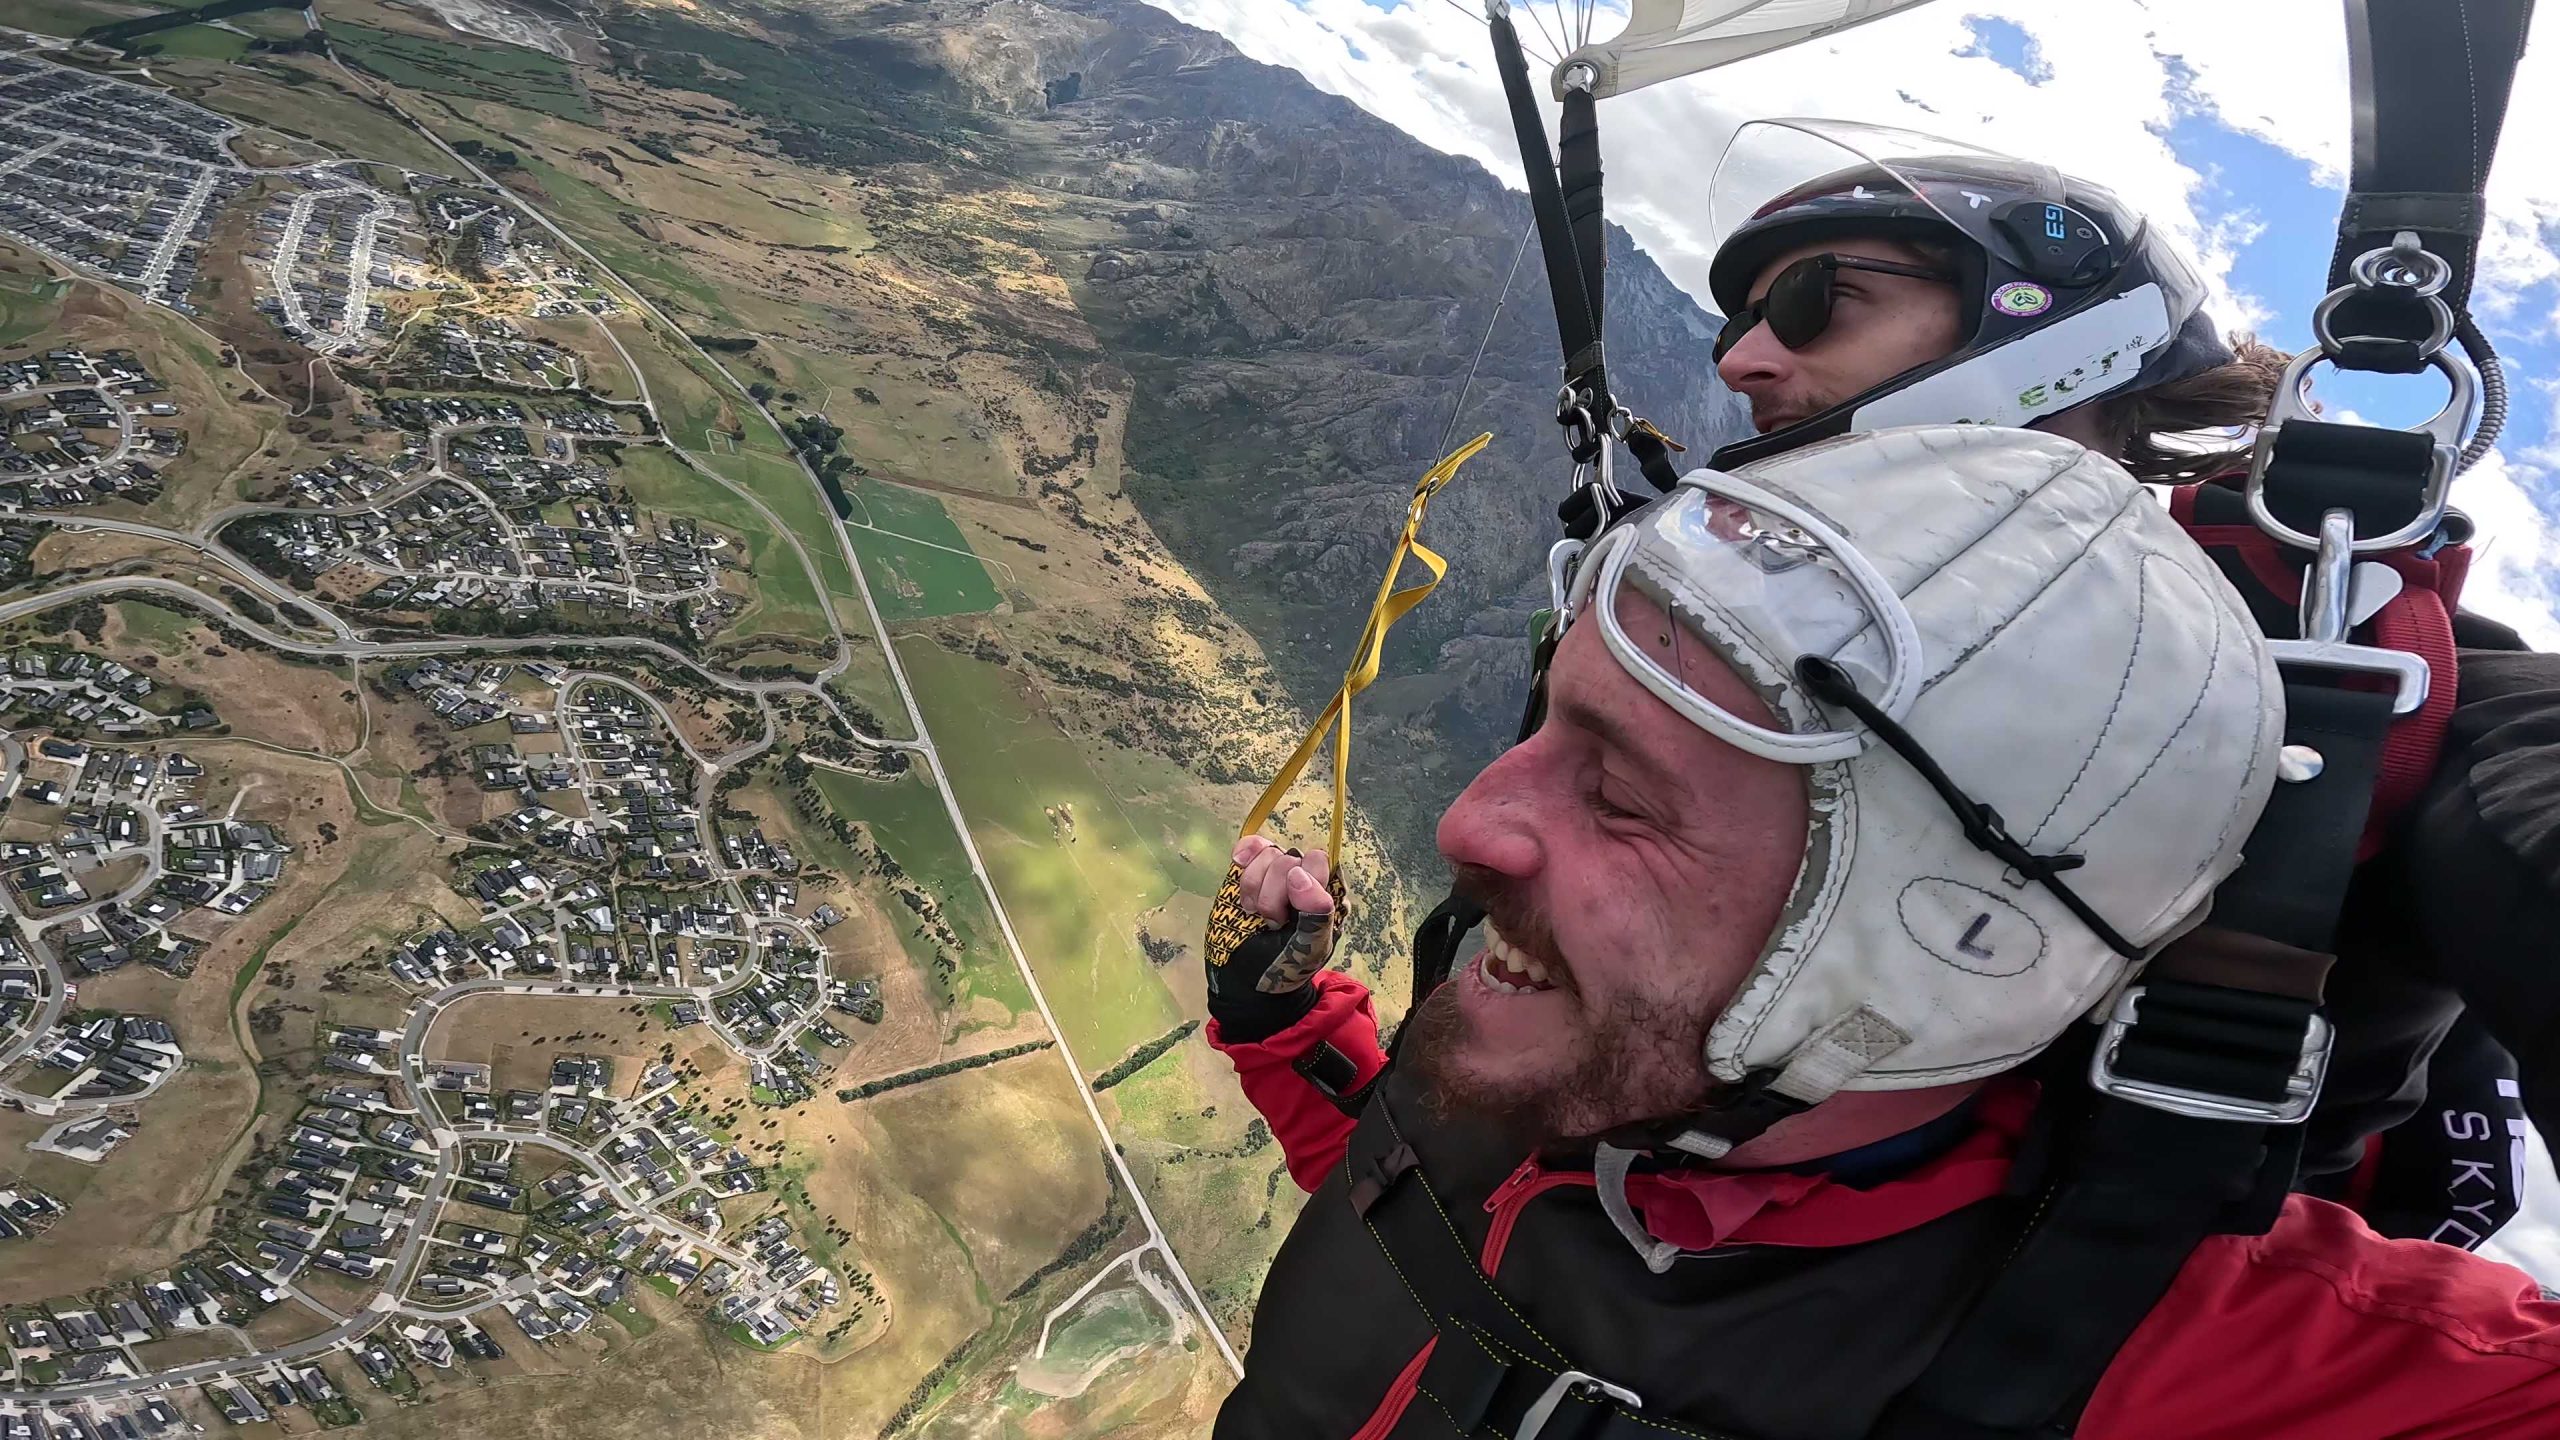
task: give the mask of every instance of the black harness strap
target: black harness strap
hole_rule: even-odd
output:
[[[1533,1440],[1660,1440],[1667,1435],[1722,1440],[1669,1418],[1653,1419],[1617,1407],[1598,1383],[1606,1369],[1587,1372],[1532,1325],[1484,1272],[1400,1132],[1382,1094],[1364,1109],[1346,1150],[1349,1201],[1438,1335],[1416,1385],[1462,1435],[1521,1440],[1543,1407]]]
[[[2350,284],[2354,259],[2376,248],[2390,248],[2401,232],[2415,232],[2425,248],[2452,266],[2443,297],[2457,315],[2465,311],[2485,215],[2485,183],[2498,143],[2534,0],[2348,0],[2346,11],[2354,105],[2352,172],[2329,276],[2331,289]],[[2427,316],[2405,295],[2366,293],[2344,303],[2334,332],[2414,341],[2427,334]]]
[[[2097,1378],[2166,1290],[2200,1238],[2224,1226],[2234,1207],[2249,1200],[2267,1158],[2262,1127],[2196,1121],[2120,1101],[2104,1101],[2076,1136],[2080,1177],[2060,1187],[1968,1319],[1874,1434],[1894,1440],[1972,1440],[2067,1436]]]
[[[2293,679],[2286,684],[2287,744],[2307,745],[2322,758],[2322,773],[2306,783],[2278,783],[2247,851],[2247,862],[2217,893],[2212,923],[2313,952],[2331,954],[2337,920],[2354,867],[2392,719],[2392,696]]]
[[[1498,11],[1488,20],[1494,52],[1519,150],[1563,354],[1564,387],[1571,400],[1585,409],[1589,425],[1578,438],[1573,458],[1579,463],[1594,460],[1608,439],[1605,427],[1610,407],[1602,346],[1600,282],[1601,197],[1595,114],[1588,95],[1583,93],[1578,126],[1575,107],[1568,106],[1566,139],[1577,159],[1575,203],[1586,212],[1579,223],[1570,211],[1516,31],[1506,13]],[[1577,235],[1586,226],[1592,237],[1592,268],[1587,273]]]
[[[1569,90],[1563,99],[1557,137],[1557,163],[1561,209],[1567,222],[1580,285],[1580,296],[1595,345],[1605,337],[1605,289],[1606,245],[1603,181],[1595,98],[1589,88]],[[1599,365],[1595,354],[1594,396],[1603,407],[1609,403],[1606,387],[1597,376]],[[1594,418],[1606,419],[1605,409]]]
[[[2326,509],[2343,507],[2354,511],[2359,534],[2382,535],[2400,528],[2421,514],[2434,441],[2427,433],[2295,418],[2286,421],[2274,439],[2264,484],[2268,508],[2280,521],[2305,535],[2316,535]],[[2290,617],[2285,626],[2278,634],[2293,634]],[[2306,552],[2295,551],[2296,559],[2309,559]],[[2236,523],[2249,523],[2244,513]]]

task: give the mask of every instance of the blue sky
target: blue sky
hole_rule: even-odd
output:
[[[1801,115],[1905,126],[2048,162],[2111,187],[2185,242],[2217,284],[2216,313],[2290,352],[2309,345],[2308,317],[2322,293],[2347,160],[2346,59],[2339,0],[1941,0],[1835,37],[1606,101],[1601,119],[1612,214],[1690,293],[1701,296],[1713,238],[1702,183],[1738,126],[1752,118]],[[2543,649],[2560,649],[2560,445],[2554,445],[2554,377],[2560,365],[2560,146],[2560,39],[2529,47],[2491,196],[2492,224],[2474,309],[2506,360],[2515,403],[2499,452],[2455,485],[2454,500],[2483,527],[2467,604],[2522,629]],[[1183,19],[1223,34],[1251,57],[1290,67],[1442,150],[1474,157],[1516,185],[1518,169],[1475,0],[1152,0]],[[2528,1215],[2505,1234],[2503,1255],[2560,1284],[2560,1190],[2537,1143]],[[2433,414],[2442,383],[2422,377],[2327,385],[2318,393],[2347,414],[2407,425]],[[1514,0],[1522,35],[1538,51],[1574,11],[1572,0]],[[1601,0],[1590,34],[1605,40],[1623,24],[1624,0]]]

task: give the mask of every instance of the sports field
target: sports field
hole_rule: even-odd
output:
[[[385,31],[335,20],[327,27],[331,45],[340,55],[405,88],[502,102],[580,120],[598,118],[565,64],[547,53],[521,48],[468,45]]]
[[[894,622],[980,612],[994,608],[1001,600],[987,571],[939,500],[928,494],[857,477],[847,490],[855,505],[846,526],[862,559],[884,621]]]

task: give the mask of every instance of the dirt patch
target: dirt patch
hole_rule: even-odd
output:
[[[263,1349],[272,1348],[310,1337],[331,1328],[335,1322],[288,1298],[270,1308],[242,1327]]]
[[[569,1054],[605,1056],[612,1064],[611,1092],[623,1096],[633,1095],[646,1068],[659,1060],[662,1047],[673,1043],[679,1057],[693,1057],[702,1066],[716,1065],[726,1053],[706,1025],[675,1032],[653,1018],[646,1003],[614,996],[561,996],[486,993],[469,996],[448,1007],[426,1039],[429,1058],[490,1065],[495,1088],[543,1089],[549,1085],[553,1058]]]
[[[74,578],[65,572],[101,570],[125,561],[146,558],[166,562],[188,554],[151,537],[118,532],[94,531],[74,532],[58,529],[48,532],[30,555],[35,574],[56,581]]]
[[[469,736],[459,734],[424,706],[407,700],[387,700],[378,689],[369,689],[363,698],[372,716],[365,763],[369,792],[383,798],[414,793],[422,809],[447,831],[464,832],[482,821],[515,809],[513,793],[482,791],[469,764]]]
[[[136,636],[136,622],[124,613],[135,601],[111,605],[105,649],[112,653],[144,648],[159,651],[158,663],[148,671],[156,680],[181,684],[204,695],[232,733],[288,749],[342,754],[356,744],[358,722],[350,680],[345,671],[287,661],[265,650],[225,643],[193,610],[143,606],[155,614],[149,630],[155,636],[174,632],[175,642],[147,645]],[[164,614],[184,622],[184,630],[156,618]]]

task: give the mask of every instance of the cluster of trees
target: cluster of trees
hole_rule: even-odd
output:
[[[1043,1281],[1100,1253],[1125,1230],[1130,1214],[1121,1206],[1121,1193],[1116,1184],[1109,1194],[1104,1213],[1069,1243],[1060,1254],[1034,1271],[1004,1297],[1008,1303],[1025,1298]]]
[[[961,1341],[911,1390],[910,1395],[879,1432],[880,1440],[888,1440],[911,1424],[950,1373],[971,1357],[996,1331],[991,1327],[980,1329]]]
[[[784,437],[817,474],[822,488],[839,519],[849,518],[852,512],[851,500],[844,486],[845,476],[866,473],[864,468],[839,451],[844,431],[818,415],[802,415],[782,425]]]
[[[1022,1043],[977,1055],[940,1062],[838,1091],[838,1099],[849,1103],[951,1074],[990,1065],[1053,1047],[1054,1041],[1045,1039]]]
[[[1134,1075],[1188,1037],[1199,1026],[1199,1020],[1187,1020],[1167,1033],[1134,1049],[1126,1056],[1093,1079],[1091,1087],[1096,1093],[1111,1088]]]
[[[1249,1157],[1268,1147],[1273,1139],[1268,1123],[1257,1115],[1248,1124],[1238,1143],[1218,1149],[1180,1150],[1166,1157],[1166,1165],[1180,1164],[1195,1159],[1233,1159]]]
[[[520,156],[512,149],[495,147],[476,139],[466,137],[453,142],[452,147],[456,152],[486,168],[500,170],[520,167]]]
[[[1158,967],[1169,965],[1182,958],[1189,948],[1181,941],[1168,937],[1160,937],[1142,927],[1137,938],[1140,949],[1150,963]]]

